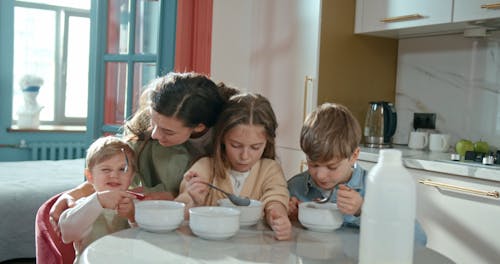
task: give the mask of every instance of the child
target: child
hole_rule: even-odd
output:
[[[361,138],[361,129],[359,123],[347,108],[339,104],[325,103],[319,107],[307,117],[301,130],[300,145],[307,158],[308,170],[293,177],[288,182],[288,187],[291,197],[289,201],[289,214],[292,219],[296,219],[298,214],[298,203],[305,201],[312,201],[326,197],[333,191],[330,201],[337,204],[339,209],[344,215],[344,224],[359,227],[362,204],[365,193],[365,184],[367,172],[356,163],[360,150],[359,145]],[[425,245],[426,241],[425,234],[417,222],[415,232],[416,241]]]
[[[240,94],[232,97],[220,117],[215,129],[216,134],[214,148],[214,155],[210,158],[206,157],[199,160],[186,172],[180,187],[181,194],[175,200],[186,203],[186,209],[196,206],[211,205],[216,205],[218,200],[226,197],[222,193],[209,188],[201,182],[209,182],[229,192],[239,195],[262,201],[264,205],[265,219],[274,232],[276,239],[281,240],[290,239],[292,234],[292,226],[287,214],[287,207],[289,197],[285,179],[281,167],[275,160],[275,131],[277,127],[276,119],[269,101],[263,96],[256,94]]]
[[[135,224],[134,212],[133,195],[127,192],[129,186],[135,171],[135,154],[128,144],[116,137],[108,136],[97,139],[87,150],[85,174],[88,182],[92,184],[96,192],[87,197],[84,197],[76,201],[75,206],[63,212],[59,220],[59,225],[63,242],[66,243],[73,242],[76,254],[75,264],[77,263],[79,254],[83,251],[85,247],[98,238],[107,234],[123,229],[127,228]]]

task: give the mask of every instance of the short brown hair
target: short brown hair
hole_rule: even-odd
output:
[[[359,123],[347,107],[339,104],[331,103],[324,103],[311,113],[307,117],[302,127],[300,139],[300,144],[301,148],[311,162],[326,162],[335,158],[339,159],[350,158],[359,145],[361,138],[361,129]]]
[[[134,172],[137,171],[135,152],[130,146],[130,145],[123,140],[117,137],[113,136],[104,136],[94,141],[90,146],[87,151],[86,160],[86,168],[90,170],[96,165],[118,154],[125,153],[127,154],[130,169],[133,169]]]

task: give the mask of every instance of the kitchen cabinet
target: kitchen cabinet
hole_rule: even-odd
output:
[[[355,33],[362,33],[380,31],[395,29],[408,28],[447,23],[452,21],[453,0],[442,0],[438,1],[432,0],[406,1],[408,0],[356,0],[356,22]]]
[[[498,18],[500,17],[500,0],[478,0],[474,1],[466,0],[454,0],[453,22],[469,21],[485,19]]]
[[[355,7],[353,1],[289,0],[264,0],[248,1],[214,0],[214,7],[212,41],[211,74],[212,78],[238,87],[243,90],[261,93],[270,100],[278,120],[278,128],[276,142],[278,158],[288,179],[304,169],[305,156],[301,150],[299,143],[301,127],[305,116],[323,102],[335,102],[343,104],[350,108],[361,123],[364,118],[369,101],[376,100],[394,101],[397,47],[397,41],[393,40],[354,35],[352,32]]]
[[[481,195],[471,194],[467,192],[451,190],[447,187],[437,187],[429,185],[417,184],[417,218],[426,232],[428,239],[427,246],[443,254],[457,263],[497,263],[500,258],[500,244],[497,239],[500,231],[500,202],[498,198]],[[500,182],[473,178],[409,168],[409,170],[417,183],[421,180],[431,180],[426,184],[442,184],[455,186],[487,192],[493,192],[500,191]],[[360,161],[360,165],[368,170],[376,163],[367,161]]]

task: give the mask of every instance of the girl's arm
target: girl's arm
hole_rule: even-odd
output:
[[[278,202],[270,202],[266,204],[265,213],[266,221],[273,231],[277,240],[290,240],[292,237],[292,226],[289,218],[288,217],[288,213],[286,207],[282,203]]]

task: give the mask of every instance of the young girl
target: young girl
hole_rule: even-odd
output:
[[[94,194],[77,200],[75,206],[63,212],[59,220],[59,224],[63,242],[67,243],[73,242],[77,257],[74,263],[78,263],[78,255],[83,251],[85,247],[98,238],[110,233],[127,228],[135,223],[133,198],[134,196],[126,191],[130,185],[135,169],[135,156],[134,152],[129,145],[120,139],[112,136],[108,136],[97,139],[89,148],[87,152],[85,174],[89,183],[91,183],[96,191]]]
[[[289,196],[286,181],[280,166],[275,160],[275,131],[277,127],[276,119],[269,101],[263,96],[256,94],[240,94],[232,97],[222,114],[215,128],[216,133],[213,157],[200,158],[186,173],[180,187],[181,194],[175,200],[186,203],[186,210],[193,206],[216,205],[218,200],[225,198],[223,194],[207,187],[203,182],[209,182],[227,191],[253,199],[263,201],[264,207],[265,219],[274,232],[276,239],[281,240],[291,239],[292,227],[287,214],[287,209]]]

